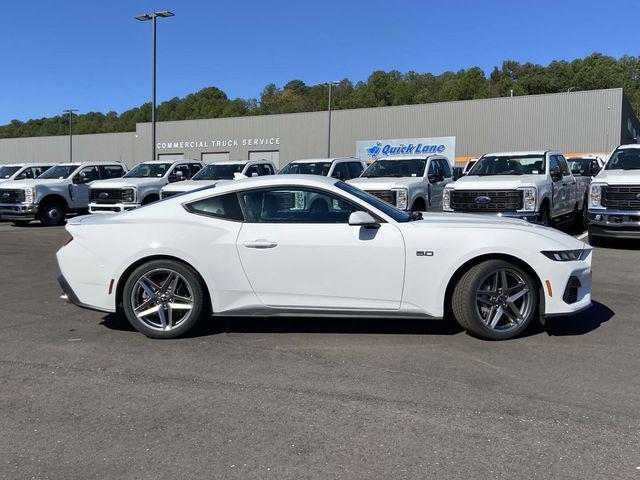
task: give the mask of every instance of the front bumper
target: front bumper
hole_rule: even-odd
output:
[[[105,213],[122,212],[132,210],[141,206],[137,203],[121,203],[113,204],[89,203],[89,213]]]
[[[499,212],[478,212],[450,210],[444,210],[445,213],[466,213],[493,217],[504,218],[512,218],[525,220],[531,222],[536,222],[538,218],[538,214],[535,212],[519,212],[515,211]]]
[[[601,210],[594,209],[588,211],[589,223],[589,229],[592,236],[603,237],[626,239],[640,239],[640,211],[603,209]]]
[[[35,220],[38,213],[38,205],[34,204],[26,204],[22,203],[8,204],[0,204],[0,218],[3,220]]]

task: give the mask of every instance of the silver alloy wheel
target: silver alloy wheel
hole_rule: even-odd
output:
[[[531,313],[533,307],[531,299],[530,288],[526,281],[517,270],[509,268],[500,268],[487,275],[476,292],[476,303],[477,311],[484,325],[491,330],[502,333],[509,333],[522,325]]]
[[[61,215],[61,211],[59,207],[55,206],[48,208],[46,214],[48,218],[52,221],[56,222],[60,219]]]
[[[136,282],[131,293],[131,306],[136,317],[149,328],[160,331],[169,331],[176,328],[187,320],[191,314],[194,300],[192,287],[184,277],[175,271],[167,268],[158,268],[150,271],[141,276]]]

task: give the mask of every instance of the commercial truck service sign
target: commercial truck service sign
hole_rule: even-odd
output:
[[[404,155],[408,156],[415,155],[425,156],[431,154],[440,154],[446,156],[452,165],[455,161],[455,136],[447,137],[420,138],[398,139],[358,140],[356,143],[356,157],[360,160],[371,161],[384,156],[399,155]]]

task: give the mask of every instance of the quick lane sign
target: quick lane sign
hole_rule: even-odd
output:
[[[401,155],[411,156],[414,155],[424,156],[432,154],[440,154],[446,156],[452,165],[455,161],[455,136],[447,137],[417,138],[394,139],[360,140],[356,141],[356,157],[361,160],[370,161],[384,156]]]

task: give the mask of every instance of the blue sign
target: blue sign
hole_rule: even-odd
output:
[[[356,142],[356,157],[362,160],[369,161],[382,157],[389,156],[418,156],[423,157],[428,155],[439,154],[446,156],[452,165],[455,161],[455,137],[436,137],[432,138],[397,139],[377,140],[360,140]]]

